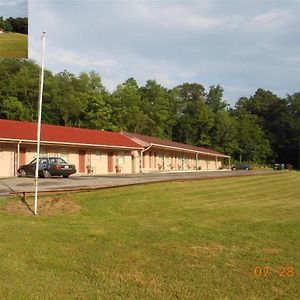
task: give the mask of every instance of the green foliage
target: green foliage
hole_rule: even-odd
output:
[[[28,34],[28,18],[26,17],[20,17],[16,18],[10,17],[6,19],[5,19],[2,17],[0,17],[0,29],[4,29],[6,31],[15,32],[17,33]]]
[[[117,126],[118,130],[125,131],[136,132],[138,127],[140,127],[140,123],[143,117],[143,113],[140,106],[141,98],[139,93],[139,89],[135,80],[130,78],[121,85],[117,86],[116,90],[112,94],[109,102],[112,109],[112,123]]]
[[[238,116],[237,121],[237,134],[236,138],[238,145],[238,153],[237,153],[240,157],[240,161],[252,161],[256,163],[264,163],[271,156],[272,152],[269,141],[265,136],[263,131],[258,124],[257,117],[246,113],[243,113]]]
[[[210,86],[209,91],[206,98],[206,104],[209,106],[212,111],[216,113],[222,110],[228,106],[228,104],[222,99],[224,90],[220,85],[216,85],[218,86]]]
[[[297,166],[297,156],[291,154],[291,148],[293,148],[292,141],[296,134],[290,131],[292,124],[297,117],[288,109],[289,101],[280,98],[271,92],[259,88],[254,95],[249,98],[242,98],[237,102],[236,107],[237,112],[245,112],[257,117],[257,123],[263,131],[271,146],[273,153],[272,157],[270,161],[275,161],[283,163],[291,163]]]
[[[211,138],[209,133],[212,127],[213,127],[214,115],[213,113],[205,103],[205,91],[204,87],[200,84],[194,83],[185,83],[175,88],[175,90],[177,92],[178,112],[178,122],[176,128],[175,138],[180,141],[186,143],[190,143],[190,144],[207,146],[211,145]]]
[[[43,121],[52,124],[118,131],[129,131],[200,146],[207,146],[230,155],[235,160],[245,160],[257,163],[290,163],[296,166],[300,163],[300,93],[289,95],[283,99],[269,91],[258,89],[253,96],[240,98],[236,104],[235,108],[228,109],[227,104],[223,97],[223,89],[220,85],[210,86],[207,93],[203,85],[196,83],[184,83],[169,90],[153,80],[148,80],[144,86],[139,86],[134,78],[130,78],[110,93],[105,88],[99,75],[93,71],[88,73],[83,71],[78,76],[66,71],[54,75],[46,69],[45,74],[43,101]],[[0,118],[35,121],[36,115],[39,87],[39,66],[32,61],[17,59],[1,59],[0,64]]]
[[[25,121],[30,120],[30,115],[29,110],[25,107],[21,101],[14,97],[3,98],[5,99],[2,101],[0,109],[1,109],[1,117],[7,119]]]
[[[223,110],[214,114],[214,124],[210,132],[211,139],[213,148],[221,152],[227,153],[233,156],[238,152],[239,147],[238,138],[239,125],[237,119],[231,116],[230,111]]]
[[[141,108],[143,113],[146,117],[147,123],[147,127],[142,128],[142,133],[168,139],[171,138],[172,130],[172,126],[174,125],[172,101],[169,91],[165,88],[160,85],[154,80],[148,80],[145,86],[140,88],[139,92],[141,96]]]

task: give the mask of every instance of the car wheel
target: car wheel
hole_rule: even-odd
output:
[[[249,169],[247,166],[245,170],[248,171]]]
[[[50,172],[47,170],[43,170],[43,176],[46,178],[50,178],[51,176]]]
[[[70,176],[68,175],[63,175],[63,178],[68,178]]]
[[[234,168],[232,168],[233,171],[237,171],[236,170],[235,166]]]
[[[19,173],[19,177],[26,177],[27,175],[26,171],[24,170],[20,170]]]

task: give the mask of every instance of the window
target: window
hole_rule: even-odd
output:
[[[96,158],[97,160],[101,160],[101,154],[100,150],[96,150],[95,152]]]
[[[39,159],[39,164],[47,165],[47,159]]]
[[[119,152],[117,158],[117,164],[122,165],[124,164],[124,152]]]
[[[165,162],[166,164],[170,164],[171,163],[170,158],[171,157],[167,156],[165,158]]]
[[[40,155],[42,156],[46,156],[47,155],[47,151],[45,147],[41,147],[40,150]]]
[[[47,164],[47,158],[39,158],[39,164]],[[32,164],[36,164],[36,158],[35,158],[29,163]]]
[[[56,159],[56,163],[61,164],[66,164],[66,161],[64,159],[58,158]]]
[[[149,168],[153,168],[152,167],[153,162],[152,164],[153,161],[153,153],[151,152],[149,152]]]
[[[31,164],[35,164],[36,162],[36,158],[35,158],[29,163]]]
[[[54,158],[50,158],[50,163],[56,163],[56,159]]]
[[[61,158],[65,161],[68,161],[68,153],[66,149],[61,149],[61,156],[60,154]]]

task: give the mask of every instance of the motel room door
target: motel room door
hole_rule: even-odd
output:
[[[20,149],[19,156],[20,154],[19,162],[19,166],[27,164],[26,163],[26,148],[22,147],[20,147]]]
[[[79,150],[79,173],[85,173],[86,170],[85,165],[85,153],[86,155],[85,151]]]
[[[113,152],[108,152],[108,172],[111,172],[109,173],[113,172]]]

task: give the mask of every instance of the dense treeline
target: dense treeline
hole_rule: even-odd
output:
[[[289,95],[282,99],[270,91],[259,89],[249,98],[243,97],[238,100],[234,108],[230,108],[223,98],[223,89],[220,85],[212,86],[207,90],[200,83],[184,83],[171,89],[167,89],[154,80],[148,80],[144,86],[138,86],[137,82],[132,78],[117,86],[113,92],[109,92],[103,85],[98,74],[94,72],[82,73],[78,76],[66,71],[54,75],[49,71],[45,71],[43,106],[43,122],[52,124],[119,131],[128,131],[150,135],[181,142],[210,147],[231,155],[234,159],[259,163],[271,163],[275,162],[288,163],[298,166],[300,141],[300,93]],[[39,68],[33,61],[4,59],[0,61],[0,118],[31,121],[36,120],[39,83]]]
[[[2,17],[0,17],[0,29],[3,29],[8,32],[13,32],[25,34],[28,34],[28,18],[26,17],[22,17],[14,18],[10,17],[5,19]]]

